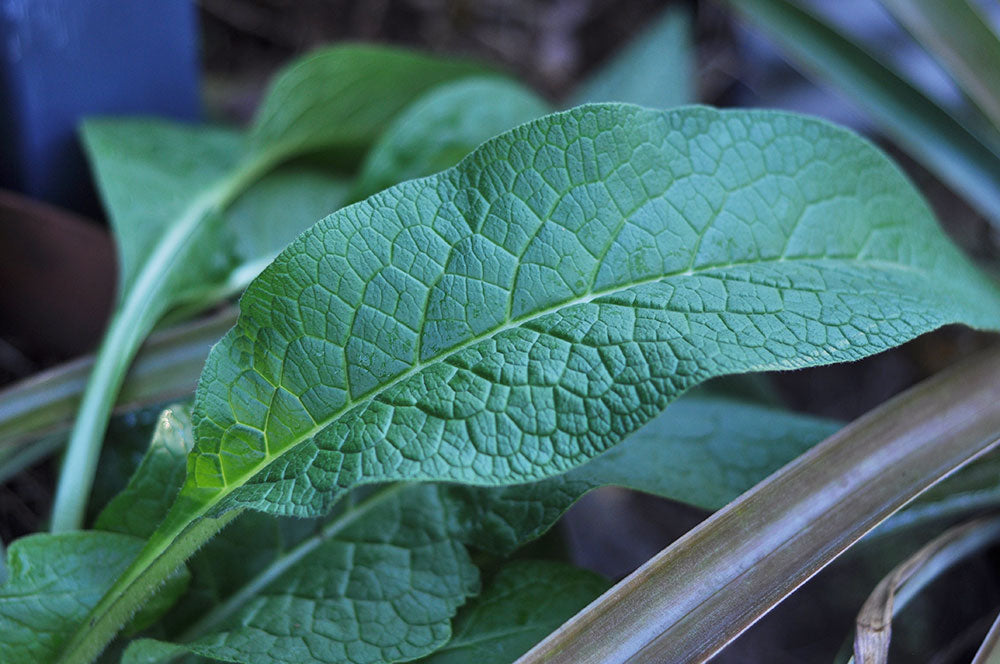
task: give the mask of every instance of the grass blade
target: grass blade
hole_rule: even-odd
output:
[[[944,3],[939,0],[881,0],[883,4],[909,32],[944,64],[961,88],[992,122],[996,128],[1000,128],[1000,39],[969,0],[954,0]]]
[[[236,318],[236,309],[226,308],[211,317],[157,333],[144,345],[129,372],[117,402],[118,407],[158,403],[192,393],[210,347],[232,326]],[[41,373],[0,391],[0,454],[20,450],[43,435],[64,431],[70,426],[94,360],[91,355]]]
[[[888,660],[892,620],[920,591],[949,568],[1000,539],[1000,517],[994,516],[973,521],[952,528],[930,542],[898,566],[880,582],[863,606],[857,618],[854,645],[855,654],[851,661],[861,664],[885,664]]]
[[[971,664],[1000,664],[1000,616],[999,614],[993,623],[984,641],[977,652]]]
[[[949,113],[890,69],[825,23],[786,0],[730,0],[730,4],[759,26],[809,72],[832,83],[859,103],[886,132],[941,179],[965,197],[996,224],[1000,226],[1000,192],[996,174],[1000,172],[1000,157]]]
[[[862,417],[782,469],[675,542],[584,610],[519,660],[517,664],[612,662],[702,662],[712,656],[884,519],[932,485],[994,446],[1000,433],[1000,347],[931,378]]]

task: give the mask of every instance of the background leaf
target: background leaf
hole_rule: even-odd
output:
[[[691,19],[686,10],[676,5],[668,9],[642,33],[632,40],[579,85],[570,97],[569,106],[595,102],[624,102],[662,109],[693,103],[697,98],[695,86]]]
[[[360,199],[401,181],[426,176],[453,166],[481,143],[515,126],[545,114],[551,110],[546,103],[528,89],[514,82],[499,78],[471,78],[441,85],[431,90],[401,112],[374,144],[363,164],[355,186],[354,199]]]
[[[525,560],[511,563],[500,570],[481,595],[460,611],[453,624],[454,635],[447,645],[428,657],[420,660],[421,664],[463,664],[469,662],[480,664],[509,664],[608,588],[609,584],[597,575],[562,563],[551,561]]]
[[[95,529],[132,535],[144,539],[149,537],[163,519],[183,482],[186,467],[185,460],[194,443],[190,427],[190,415],[187,408],[182,406],[173,406],[161,414],[148,449],[139,466],[124,489],[105,507],[96,520]]]
[[[64,642],[141,549],[142,539],[115,533],[91,532],[75,532],[56,535],[40,534],[18,539],[7,550],[8,579],[0,589],[0,659],[6,662],[49,662]]]
[[[278,155],[282,158],[333,148],[342,153],[341,159],[358,154],[373,142],[397,113],[428,89],[446,81],[486,73],[487,67],[475,62],[444,58],[380,46],[355,44],[337,46],[305,56],[289,66],[271,85],[250,132],[251,150],[258,155]]]

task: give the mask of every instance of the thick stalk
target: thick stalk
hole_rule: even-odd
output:
[[[153,292],[141,301],[133,296],[113,316],[96,357],[94,369],[88,380],[62,465],[54,503],[51,527],[52,532],[63,532],[81,527],[108,421],[126,372],[136,352],[163,310],[157,302],[157,292]],[[132,290],[131,295],[139,294],[137,290]]]
[[[931,378],[857,420],[783,468],[681,538],[578,614],[521,658],[517,663],[704,662],[874,527],[926,489],[996,445],[1000,428],[1000,349],[995,349]]]
[[[141,344],[158,320],[171,305],[171,281],[177,271],[185,269],[183,257],[205,222],[219,219],[221,211],[274,165],[271,158],[259,158],[253,160],[195,198],[182,214],[171,224],[146,261],[113,317],[100,348],[77,415],[61,470],[54,504],[51,527],[53,533],[73,530],[81,527],[108,421],[126,372]]]
[[[60,656],[53,664],[91,664],[107,645],[135,613],[189,557],[226,525],[240,514],[242,510],[230,510],[217,518],[197,517],[192,520],[181,518],[188,510],[176,502],[160,529],[151,537],[136,559],[106,594],[90,614],[91,619],[79,628],[62,648]]]

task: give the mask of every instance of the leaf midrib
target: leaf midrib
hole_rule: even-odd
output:
[[[427,360],[418,360],[409,368],[386,382],[367,391],[353,399],[349,399],[345,404],[295,439],[275,454],[270,451],[266,432],[244,423],[238,425],[258,430],[264,435],[266,458],[251,470],[237,478],[231,483],[226,480],[224,467],[221,469],[224,485],[201,513],[205,513],[248,480],[264,470],[272,463],[314,437],[351,409],[370,401],[402,382],[430,367],[443,362],[461,351],[498,335],[569,307],[589,303],[600,298],[621,293],[633,288],[689,276],[708,275],[714,271],[723,271],[735,268],[788,263],[796,264],[834,262],[838,264],[848,263],[878,270],[907,272],[927,276],[926,270],[910,265],[879,259],[862,259],[856,255],[834,256],[805,256],[789,257],[783,255],[772,258],[758,259],[691,268],[596,291],[589,291],[583,295],[568,299],[541,310],[509,319],[499,326],[487,332],[470,338]],[[282,386],[271,383],[276,390],[283,390]],[[295,398],[291,392],[284,391]]]

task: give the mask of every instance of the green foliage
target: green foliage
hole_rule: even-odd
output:
[[[1000,309],[997,293],[944,238],[925,205],[900,173],[865,141],[823,123],[775,112],[722,112],[701,108],[659,112],[606,104],[548,116],[488,142],[452,171],[392,188],[326,218],[297,239],[245,292],[237,325],[210,354],[195,401],[196,444],[179,507],[191,517],[240,505],[283,514],[319,514],[353,484],[399,479],[436,479],[478,484],[524,482],[563,472],[613,445],[650,418],[681,391],[713,375],[819,364],[864,356],[951,321],[995,327]]]
[[[298,662],[305,646],[314,660],[326,662],[367,662],[398,661],[434,652],[448,641],[450,618],[476,586],[478,575],[470,575],[468,547],[504,556],[547,531],[574,502],[591,489],[611,484],[631,487],[708,508],[727,502],[837,428],[833,423],[718,398],[687,397],[621,445],[574,471],[541,483],[499,488],[395,484],[363,497],[310,533],[308,522],[294,545],[288,532],[271,535],[275,523],[255,514],[245,515],[191,561],[195,591],[203,596],[200,602],[181,602],[174,614],[203,616],[182,628],[179,639],[189,651],[229,662]],[[129,648],[128,662],[155,661],[157,652],[180,652],[158,642],[142,641]],[[579,592],[592,599],[593,584],[577,573],[565,578],[582,580]],[[227,562],[244,551],[253,551],[246,564],[234,570]],[[354,639],[377,633],[380,648],[368,648]],[[290,621],[298,625],[294,634],[279,631]],[[537,627],[520,635],[522,639],[539,634]],[[308,605],[295,600],[308,592]],[[361,617],[377,616],[370,625]]]
[[[624,102],[657,108],[668,108],[692,103],[698,99],[695,92],[693,47],[691,43],[691,19],[686,10],[673,6],[666,10],[661,17],[600,67],[574,91],[569,100],[572,106],[595,102]]]
[[[500,570],[481,595],[460,611],[453,624],[454,635],[447,645],[428,657],[420,660],[421,664],[463,664],[469,662],[480,664],[509,664],[609,587],[607,582],[595,575],[558,562],[526,560],[512,563]]]
[[[511,81],[498,78],[470,78],[436,87],[403,111],[374,144],[363,164],[355,188],[355,198],[360,199],[401,181],[429,175],[452,166],[484,141],[517,125],[534,119],[550,111],[546,103],[529,90]]]
[[[608,587],[605,581],[561,562],[503,559],[545,532],[585,493],[606,484],[637,489],[708,510],[719,509],[833,432],[839,425],[700,390],[676,400],[708,378],[858,359],[950,322],[991,330],[1000,326],[1000,293],[948,241],[907,179],[871,144],[829,124],[786,113],[685,107],[667,111],[616,103],[588,104],[554,115],[536,94],[477,65],[374,47],[348,45],[307,56],[278,76],[248,132],[173,125],[155,120],[89,121],[83,133],[118,240],[123,265],[119,306],[98,361],[63,470],[55,529],[75,526],[110,407],[135,347],[162,316],[182,317],[243,289],[240,319],[208,356],[191,416],[185,406],[166,410],[132,479],[95,520],[96,530],[25,538],[8,549],[9,578],[0,588],[0,660],[74,664],[93,661],[114,635],[141,636],[119,649],[128,664],[198,657],[251,664],[512,661]],[[692,99],[688,17],[673,11],[577,91],[576,101],[635,101],[667,108]],[[953,485],[962,495],[995,490],[993,467]],[[937,520],[955,494],[944,489],[923,507]]]
[[[482,71],[479,65],[377,47],[347,46],[320,51],[295,63],[274,83],[247,136],[224,130],[184,127],[153,120],[91,121],[84,126],[84,142],[116,235],[122,267],[119,299],[79,411],[60,480],[53,515],[53,528],[58,531],[80,526],[109,414],[131,358],[157,321],[173,307],[187,303],[205,306],[242,289],[274,253],[316,218],[342,205],[347,189],[336,173],[313,171],[305,178],[277,170],[292,160],[333,152],[335,163],[350,164],[347,153],[365,148],[401,108],[427,89],[448,80]],[[292,202],[279,216],[265,216],[273,207],[246,204],[230,214],[233,203],[260,182],[271,203]]]
[[[62,645],[97,603],[101,596],[125,570],[142,548],[143,540],[129,535],[96,531],[56,534],[37,534],[16,540],[7,551],[8,578],[0,588],[0,659],[5,662],[46,662],[54,659]],[[172,577],[154,599],[135,619],[134,626],[148,625],[166,610],[186,588],[187,576],[182,574]]]

